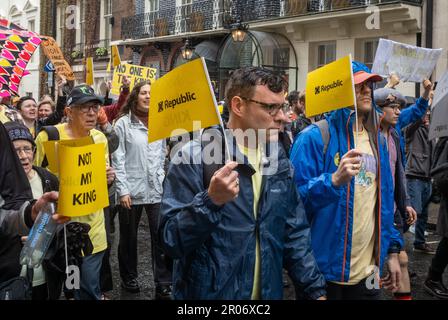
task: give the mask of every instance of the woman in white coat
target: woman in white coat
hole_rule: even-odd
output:
[[[119,213],[120,231],[120,236],[118,252],[119,265],[122,287],[130,292],[139,292],[140,288],[137,279],[137,232],[143,208],[147,214],[150,227],[151,239],[152,264],[156,290],[156,299],[169,299],[171,294],[171,262],[164,255],[158,244],[157,237],[160,204],[163,190],[162,185],[165,176],[164,167],[166,152],[166,144],[164,139],[148,144],[148,116],[150,96],[150,82],[141,82],[134,87],[115,124],[115,130],[119,138],[119,146],[112,156],[112,164],[116,171],[116,186],[121,208]]]

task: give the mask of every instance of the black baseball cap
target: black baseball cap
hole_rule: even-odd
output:
[[[74,87],[70,93],[67,100],[67,106],[77,105],[81,105],[92,101],[96,101],[100,104],[103,104],[104,102],[103,98],[95,94],[94,90],[90,86],[83,84],[84,85],[79,85]]]
[[[28,141],[34,146],[35,146],[35,142],[33,137],[28,128],[24,125],[20,123],[11,121],[4,124],[5,127],[8,133],[9,137],[11,141],[20,140],[24,140]]]

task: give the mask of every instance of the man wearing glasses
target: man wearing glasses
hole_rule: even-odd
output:
[[[107,139],[103,133],[95,129],[99,109],[102,102],[102,98],[96,95],[91,87],[84,85],[80,85],[73,88],[67,100],[67,114],[68,122],[54,126],[59,131],[59,139],[63,140],[78,139],[90,136],[95,144],[104,144],[104,153],[107,165],[109,162],[109,155]],[[101,299],[100,281],[100,271],[102,263],[102,259],[107,246],[106,234],[103,209],[89,215],[81,217],[73,217],[72,221],[90,224],[90,228],[89,235],[94,248],[92,254],[84,257],[81,272],[81,289],[75,293],[75,298],[85,300],[97,300]],[[49,139],[46,131],[41,131],[36,139],[36,144],[37,148],[35,160],[35,164],[41,165],[45,157],[45,151],[42,144]],[[113,171],[109,166],[105,169],[107,173],[108,184],[114,179]]]
[[[379,274],[387,257],[387,265],[390,273],[383,281],[384,286],[396,291],[400,280],[400,267],[398,261],[398,254],[402,246],[402,240],[399,233],[394,227],[394,191],[388,153],[384,137],[380,134],[376,111],[373,106],[372,91],[373,83],[383,79],[378,75],[374,74],[363,64],[354,61],[353,68],[358,116],[357,120],[353,106],[332,112],[326,119],[328,139],[324,144],[324,131],[317,125],[311,125],[300,134],[294,144],[290,158],[295,168],[295,180],[304,205],[311,227],[312,246],[320,269],[327,281],[327,299],[339,300],[368,299],[379,299]],[[355,128],[355,121],[358,121],[359,132]],[[358,144],[354,150],[355,140]]]
[[[281,299],[283,295],[282,269],[285,268],[301,292],[309,299],[325,299],[325,282],[318,268],[310,247],[310,233],[302,203],[292,179],[292,168],[283,148],[278,147],[278,133],[285,119],[285,109],[289,108],[285,102],[286,80],[271,71],[257,67],[238,69],[233,72],[226,86],[225,99],[230,112],[228,127],[232,133],[229,137],[230,161],[223,165],[224,155],[209,177],[210,164],[206,164],[208,147],[195,140],[188,143],[173,157],[165,182],[161,210],[160,238],[164,251],[175,259],[173,274],[173,295],[175,299]],[[269,160],[276,163],[276,170],[265,170],[268,165],[267,149],[277,150],[276,161],[270,153]],[[258,139],[248,139],[252,133]],[[259,139],[263,135],[267,141]]]

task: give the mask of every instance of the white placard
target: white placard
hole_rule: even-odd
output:
[[[401,82],[415,82],[419,83],[427,79],[429,79],[442,53],[442,49],[426,49],[393,41],[384,39],[380,39],[379,45],[376,54],[374,63],[372,68],[372,72],[379,74],[384,77],[388,77],[390,74],[395,73],[399,76]]]

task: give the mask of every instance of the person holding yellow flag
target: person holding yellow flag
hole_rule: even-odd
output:
[[[102,98],[96,95],[91,87],[83,84],[73,88],[67,100],[67,113],[68,123],[59,124],[55,126],[59,137],[55,140],[66,140],[77,139],[90,136],[94,143],[99,144],[104,144],[104,154],[106,159],[106,163],[109,163],[109,155],[107,139],[104,134],[95,129],[99,109],[102,102]],[[94,248],[92,254],[84,257],[81,272],[81,289],[75,292],[76,299],[85,300],[101,300],[100,279],[100,271],[102,263],[102,259],[107,246],[106,234],[103,209],[81,217],[72,217],[72,221],[85,223],[90,226],[89,236],[92,242]],[[41,131],[36,139],[37,151],[36,149],[35,165],[41,166],[46,156],[44,146],[44,142],[50,140],[47,131]],[[114,173],[112,168],[107,167],[107,179],[109,184],[114,178]]]
[[[383,265],[387,261],[389,275],[382,280],[386,288],[396,291],[400,280],[400,266],[398,260],[398,254],[403,244],[400,234],[394,227],[394,191],[387,146],[379,128],[376,110],[373,105],[372,89],[373,83],[383,79],[378,75],[374,74],[364,65],[354,61],[352,65],[358,115],[357,119],[352,106],[334,111],[325,119],[308,127],[296,138],[290,158],[295,168],[295,181],[303,201],[311,227],[312,246],[320,269],[327,281],[328,299],[341,300],[360,299],[364,300],[379,299],[380,277]],[[357,120],[359,131],[354,128]]]
[[[116,186],[120,204],[119,214],[120,228],[120,236],[118,250],[119,267],[122,287],[129,292],[136,293],[141,291],[137,279],[137,263],[138,259],[137,246],[137,238],[139,223],[144,209],[148,218],[151,237],[151,245],[152,263],[156,293],[156,299],[170,299],[171,293],[172,273],[169,259],[163,255],[157,236],[160,207],[163,188],[162,184],[165,176],[164,167],[166,152],[166,145],[165,140],[159,140],[148,144],[147,140],[148,134],[148,116],[151,86],[149,82],[140,82],[134,86],[126,103],[121,110],[115,125],[115,131],[119,138],[119,145],[117,149],[112,155],[112,162],[116,172]]]
[[[208,158],[209,145],[202,146],[200,141],[193,140],[184,146],[172,159],[164,185],[161,224],[159,230],[165,252],[175,259],[173,274],[173,294],[176,299],[210,299],[255,300],[282,299],[283,293],[282,271],[284,267],[301,292],[309,299],[325,299],[325,281],[317,266],[310,245],[310,233],[302,203],[292,179],[292,168],[284,150],[279,144],[279,131],[286,117],[288,106],[285,102],[287,80],[271,71],[257,66],[235,70],[227,83],[225,96],[230,115],[228,123],[229,133],[229,154],[215,162]],[[219,135],[211,141],[220,141]],[[225,157],[231,160],[223,165]],[[223,149],[220,142],[217,150]]]

